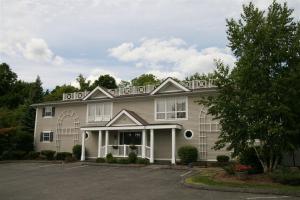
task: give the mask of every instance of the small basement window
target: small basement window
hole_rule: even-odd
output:
[[[184,137],[187,139],[192,139],[193,135],[193,132],[190,130],[186,130],[184,133]]]

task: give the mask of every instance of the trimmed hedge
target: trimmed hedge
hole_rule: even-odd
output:
[[[196,147],[187,145],[188,146],[183,146],[179,148],[178,153],[179,158],[180,158],[182,163],[185,164],[187,164],[192,163],[197,161],[198,155],[198,151]]]
[[[96,161],[98,163],[105,163],[106,162],[105,158],[97,158]]]
[[[106,155],[106,162],[109,163],[116,163],[117,162],[116,157],[115,159],[111,153],[110,153]]]
[[[145,164],[146,165],[150,163],[148,159],[146,158],[137,158],[136,163],[139,164]]]
[[[271,174],[270,175],[274,182],[276,182],[287,185],[294,185],[292,186],[300,185],[300,171],[292,171],[288,169],[281,169],[276,171]]]
[[[119,158],[118,160],[117,158],[117,163],[122,164],[129,164],[130,162],[128,158]]]
[[[27,159],[32,159],[32,160],[36,159],[40,156],[40,152],[31,151],[27,154],[26,158],[27,156]]]
[[[230,158],[228,157],[230,156],[222,155],[218,155],[217,157],[217,161],[220,163],[228,163]]]
[[[72,157],[72,153],[68,152],[57,152],[56,155],[56,160],[64,160],[68,157]]]
[[[26,151],[19,151],[15,150],[17,151],[4,151],[1,156],[0,156],[2,160],[19,160],[27,158],[26,157],[26,153],[27,155]]]
[[[51,150],[43,150],[42,152],[41,150],[41,155],[44,155],[45,156],[47,160],[53,160],[54,158],[54,156],[56,152]]]
[[[77,160],[80,160],[81,156],[81,154],[82,146],[80,145],[74,145],[72,149],[73,154]]]
[[[136,163],[137,159],[137,156],[135,152],[130,152],[128,155],[128,161],[131,163]]]

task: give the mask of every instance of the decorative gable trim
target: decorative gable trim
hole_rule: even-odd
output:
[[[129,118],[135,123],[137,124],[135,125],[144,125],[139,121],[126,110],[123,110],[117,114],[110,122],[106,124],[106,127],[110,126],[115,122],[123,115],[125,115]]]
[[[114,97],[108,92],[106,90],[99,86],[96,87],[96,88],[85,97],[84,96],[83,100],[86,100],[90,97],[96,92],[99,91],[106,95],[107,97],[112,98]]]
[[[190,90],[179,83],[170,77],[168,77],[164,82],[160,84],[157,88],[150,93],[150,95],[153,95],[160,91],[161,89],[169,83],[171,83],[181,90],[186,92],[190,91]]]

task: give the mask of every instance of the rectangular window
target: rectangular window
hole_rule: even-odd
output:
[[[55,107],[49,106],[47,106],[43,108],[43,111],[42,116],[45,117],[53,117],[55,114]]]
[[[156,102],[156,111],[155,116],[156,114],[156,120],[172,120],[183,119],[187,119],[187,97],[167,97],[169,98],[164,98],[156,99],[155,104]]]
[[[112,113],[112,103],[96,103],[94,104],[88,104],[88,122],[109,121],[111,119]]]
[[[42,133],[41,131],[40,140],[42,142],[52,142],[53,140],[53,132],[51,131],[43,131]]]
[[[143,133],[139,132],[120,132],[119,143],[121,145],[141,145],[141,136],[142,138],[141,134]]]

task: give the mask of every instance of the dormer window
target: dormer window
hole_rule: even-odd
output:
[[[112,103],[94,103],[92,104],[88,104],[88,122],[92,122],[109,121],[112,117]]]

